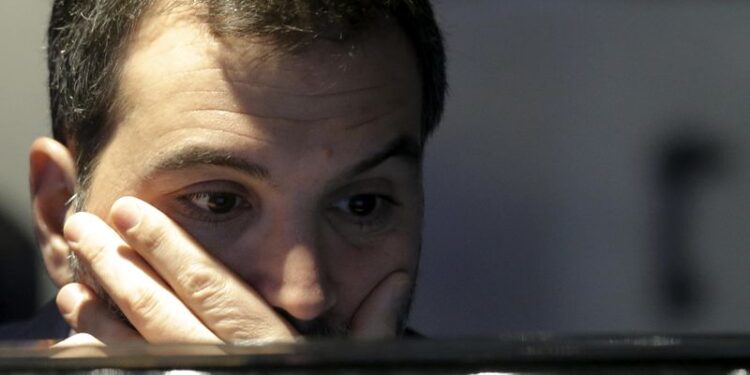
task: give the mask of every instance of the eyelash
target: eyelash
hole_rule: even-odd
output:
[[[332,208],[334,211],[343,212],[348,217],[347,220],[356,225],[361,232],[378,231],[393,214],[392,210],[396,207],[400,207],[401,203],[388,195],[371,193],[362,193],[348,196],[336,202]],[[343,202],[350,203],[352,199],[357,197],[373,197],[378,200],[374,209],[374,215],[368,215],[365,217],[359,217],[355,214],[348,212],[346,208],[340,208],[339,203]]]
[[[355,228],[355,233],[349,232],[348,234],[356,236],[368,235],[380,232],[388,228],[388,224],[395,213],[395,209],[402,206],[401,202],[388,195],[375,193],[358,193],[356,194],[348,195],[336,201],[329,209],[333,218],[332,224],[337,228],[350,231]],[[183,216],[195,220],[211,224],[220,224],[234,219],[240,216],[257,210],[257,206],[242,195],[229,191],[213,190],[207,190],[184,194],[177,197]],[[199,206],[195,200],[216,198],[219,194],[237,200],[226,213],[218,213]],[[375,205],[370,213],[361,216],[351,211],[352,199],[368,197],[376,199]]]
[[[232,192],[222,191],[201,191],[183,195],[178,197],[178,201],[185,210],[185,214],[190,218],[212,223],[218,223],[230,220],[246,212],[254,209],[253,205],[246,199],[240,195]],[[238,200],[233,206],[228,213],[224,214],[220,213],[215,213],[197,206],[192,199],[201,198],[209,198],[219,195],[230,196]]]

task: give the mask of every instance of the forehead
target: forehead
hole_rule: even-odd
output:
[[[118,102],[123,116],[133,115],[138,111],[149,110],[148,106],[161,106],[167,96],[179,105],[214,107],[267,119],[290,120],[285,123],[315,123],[349,115],[364,114],[374,117],[395,107],[409,106],[418,110],[421,105],[420,78],[412,48],[397,26],[384,22],[376,25],[356,39],[347,41],[313,40],[302,48],[286,51],[267,38],[251,37],[218,38],[187,9],[176,9],[148,14],[138,28],[126,51],[119,79]]]
[[[155,161],[188,149],[218,149],[228,156],[263,164],[277,176],[285,175],[288,181],[275,180],[280,186],[294,186],[293,179],[304,179],[324,183],[356,161],[377,153],[396,139],[407,137],[420,142],[421,84],[412,47],[397,27],[386,24],[354,42],[313,41],[310,45],[293,53],[280,51],[266,40],[250,38],[218,39],[188,11],[156,12],[144,18],[123,55],[119,76],[113,132],[103,149],[97,169],[93,176],[92,190],[102,194],[101,185],[137,186],[147,179]]]

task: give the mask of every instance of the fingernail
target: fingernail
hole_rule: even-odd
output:
[[[112,220],[117,229],[122,232],[126,232],[135,227],[140,223],[142,215],[142,211],[137,200],[129,197],[125,197],[118,200],[112,207],[111,216],[112,214]]]

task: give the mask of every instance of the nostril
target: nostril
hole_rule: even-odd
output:
[[[310,320],[306,320],[298,319],[291,314],[286,310],[279,307],[273,307],[273,309],[279,316],[285,320],[291,325],[292,325],[294,329],[301,333],[307,329],[312,323],[316,319]]]
[[[298,319],[284,309],[277,307],[273,307],[273,310],[282,318],[286,321],[300,334],[307,337],[344,337],[347,333],[347,327],[340,322],[336,322],[332,317],[325,315],[314,318],[316,319],[306,320]]]

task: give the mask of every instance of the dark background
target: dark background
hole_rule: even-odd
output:
[[[444,122],[430,144],[426,165],[427,211],[422,269],[412,323],[430,336],[489,336],[522,332],[607,333],[618,332],[748,332],[750,305],[750,162],[750,1],[705,0],[438,0],[435,7],[447,39],[451,90]],[[26,149],[35,136],[48,134],[43,43],[49,1],[3,0],[0,5],[0,112],[4,114],[0,129],[1,206],[29,233]],[[37,289],[39,303],[54,292],[42,283]]]

